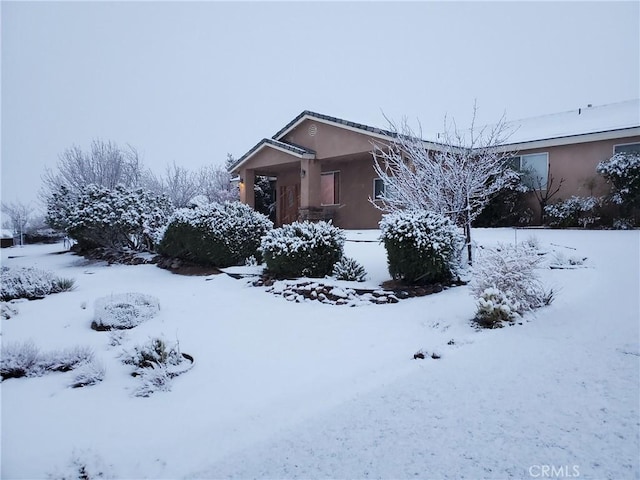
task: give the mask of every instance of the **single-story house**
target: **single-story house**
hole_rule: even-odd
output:
[[[383,187],[373,168],[373,143],[384,145],[393,139],[394,132],[309,111],[303,111],[274,135],[259,142],[238,160],[230,170],[239,176],[241,201],[254,207],[254,183],[256,174],[276,178],[276,224],[280,225],[297,220],[332,219],[334,224],[342,228],[353,229],[377,228],[382,212],[371,204]],[[567,198],[572,195],[602,195],[609,188],[596,172],[597,163],[621,151],[640,151],[640,99],[601,106],[589,106],[566,112],[510,122],[513,132],[504,148],[514,152],[514,163],[523,168],[534,169],[543,180],[540,188],[545,189],[550,178],[554,178],[557,186],[560,178],[565,178],[557,198]],[[437,150],[441,146],[435,141],[424,140],[425,148]]]

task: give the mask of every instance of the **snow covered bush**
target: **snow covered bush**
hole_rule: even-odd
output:
[[[612,197],[613,202],[617,204],[629,204],[633,206],[637,206],[640,199],[640,153],[634,152],[627,152],[623,153],[617,153],[607,160],[600,162],[596,168],[597,173],[603,175],[607,181],[613,186]]]
[[[158,240],[159,233],[166,224],[170,215],[173,211],[173,207],[167,196],[155,194],[145,189],[132,189],[119,185],[112,189],[92,184],[81,188],[75,193],[63,186],[49,198],[47,209],[47,222],[54,228],[65,231],[70,237],[77,241],[78,247],[81,251],[103,248],[118,250],[131,249],[138,251],[153,250]]]
[[[3,266],[1,273],[0,300],[7,301],[20,298],[31,299],[38,299],[50,294],[73,290],[75,280],[56,277],[53,273],[31,267],[9,267]]]
[[[585,197],[573,196],[564,201],[545,206],[544,209],[546,221],[549,226],[562,228],[575,227],[587,227],[596,223],[599,219],[595,212],[599,205],[599,200],[593,196]]]
[[[248,257],[255,256],[260,261],[258,249],[261,237],[273,228],[273,222],[247,205],[237,202],[226,202],[221,204],[215,203],[197,207],[177,210],[171,218],[159,246],[159,252],[163,255],[205,265],[224,267],[243,264]]]
[[[344,257],[334,265],[332,276],[339,280],[363,282],[366,280],[366,272],[363,266],[353,259],[348,257]]]
[[[64,468],[59,468],[47,475],[50,480],[84,480],[107,479],[117,478],[114,474],[111,465],[107,465],[101,457],[90,449],[80,450],[74,449],[70,460]]]
[[[481,325],[491,328],[501,326],[501,321],[512,321],[526,312],[549,304],[553,297],[553,291],[545,289],[535,270],[541,266],[542,258],[534,249],[521,245],[517,247],[510,245],[500,245],[496,248],[483,249],[474,266],[474,276],[471,286],[472,293],[477,299],[476,321]]]
[[[411,284],[425,284],[451,280],[459,267],[461,250],[464,246],[464,237],[450,219],[440,214],[429,211],[419,211],[399,211],[384,215],[380,223],[381,239],[386,247],[389,272],[394,279]]]
[[[77,371],[71,384],[71,387],[77,388],[94,385],[100,382],[104,379],[105,372],[106,370],[104,364],[95,360],[91,360],[91,361],[84,363]]]
[[[10,343],[3,345],[0,357],[0,375],[2,379],[17,378],[30,375],[39,370],[38,365],[41,355],[39,350],[32,341],[28,341],[23,343]]]
[[[103,331],[115,329],[128,329],[133,328],[148,319],[152,318],[159,312],[160,308],[158,299],[152,296],[139,293],[126,293],[102,297],[96,300],[94,319],[91,326],[94,330]]]
[[[134,366],[133,376],[139,377],[141,382],[133,395],[146,397],[156,391],[170,391],[170,380],[191,368],[193,362],[190,356],[181,353],[178,342],[169,345],[162,337],[151,338],[146,344],[139,345],[130,350],[124,350],[121,357],[124,364]]]
[[[342,230],[325,221],[315,222],[303,221],[284,225],[267,233],[262,239],[260,247],[269,272],[281,277],[323,277],[331,274],[335,264],[342,258],[345,236]]]
[[[87,347],[75,347],[51,352],[43,353],[30,341],[19,343],[11,343],[3,346],[0,358],[0,375],[2,379],[40,376],[50,372],[67,372],[93,361],[94,355],[92,350]]]

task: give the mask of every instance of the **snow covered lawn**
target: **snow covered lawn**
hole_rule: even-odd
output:
[[[640,231],[585,231],[517,230],[518,242],[535,235],[543,247],[570,256],[587,257],[586,268],[542,270],[542,278],[557,291],[555,303],[526,317],[521,325],[480,332],[470,322],[476,307],[467,287],[458,287],[436,294],[387,305],[333,306],[310,301],[294,303],[226,275],[206,277],[177,276],[153,266],[105,266],[61,251],[62,245],[2,249],[2,266],[35,266],[76,280],[76,290],[16,304],[18,314],[2,322],[2,344],[31,340],[42,352],[77,346],[90,346],[105,368],[104,381],[90,387],[69,388],[74,372],[6,380],[0,384],[2,405],[2,478],[75,478],[82,467],[88,475],[118,478],[545,478],[639,478],[640,382],[639,319]],[[171,390],[144,398],[132,396],[140,381],[118,357],[121,351],[160,335],[194,358],[193,368],[172,380]],[[91,330],[96,298],[136,291],[160,299],[160,313],[125,333],[120,345],[112,346],[112,332]],[[345,253],[363,264],[370,276],[366,285],[374,287],[388,278],[384,248],[376,242],[349,241]],[[478,229],[473,234],[481,246],[514,241],[513,229]],[[374,240],[379,232],[351,231],[349,240]],[[440,359],[413,360],[418,350],[439,354]]]

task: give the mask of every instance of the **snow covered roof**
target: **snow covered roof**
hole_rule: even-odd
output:
[[[506,144],[511,148],[530,148],[560,144],[577,143],[612,138],[640,135],[640,98],[615,103],[597,106],[590,105],[569,111],[510,121],[507,122],[507,129],[512,132]],[[267,145],[300,157],[307,156],[312,159],[315,152],[304,147],[282,141],[283,137],[308,118],[353,130],[365,132],[369,135],[382,138],[392,138],[398,135],[394,132],[306,110],[297,116],[281,129],[270,139],[263,139],[245,154],[231,167],[230,171],[235,170],[251,156]],[[436,149],[441,142],[439,135],[435,134],[422,139]]]
[[[6,239],[11,238],[15,237],[14,236],[12,231],[8,229],[1,229],[0,232],[0,238]]]
[[[564,112],[511,121],[506,125],[514,130],[508,141],[508,144],[519,144],[536,141],[552,140],[561,138],[640,128],[640,99],[626,101],[598,106],[589,106]]]

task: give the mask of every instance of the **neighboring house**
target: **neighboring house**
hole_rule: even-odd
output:
[[[269,139],[263,139],[238,160],[230,170],[240,176],[240,200],[254,207],[253,185],[257,174],[276,178],[276,224],[280,225],[297,220],[332,219],[335,225],[349,229],[377,228],[382,212],[369,202],[384,189],[381,180],[375,176],[372,156],[373,144],[387,144],[394,136],[393,132],[305,110]],[[552,176],[558,184],[561,177],[565,180],[557,198],[566,198],[572,195],[601,195],[609,189],[603,179],[596,174],[596,165],[619,151],[640,150],[640,100],[634,100],[597,107],[588,107],[568,112],[517,121],[509,123],[515,130],[505,148],[514,152],[514,166],[534,170],[541,180],[539,185],[544,189]],[[425,148],[437,150],[441,147],[434,141],[425,141]]]
[[[1,229],[0,232],[0,248],[11,247],[14,245],[13,231],[6,229]]]

